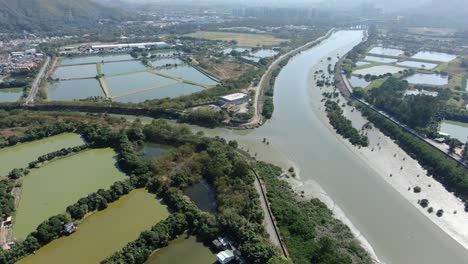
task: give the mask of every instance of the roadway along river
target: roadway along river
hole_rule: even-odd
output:
[[[459,244],[428,219],[386,182],[362,159],[342,143],[332,131],[327,128],[316,112],[316,107],[311,104],[310,81],[311,72],[321,63],[329,64],[326,58],[344,54],[360,42],[363,36],[362,31],[339,31],[320,44],[296,56],[281,72],[276,81],[274,98],[275,108],[273,118],[260,128],[252,131],[231,131],[223,129],[211,130],[202,129],[207,135],[224,137],[228,139],[236,139],[242,148],[247,149],[259,158],[286,167],[294,165],[300,176],[299,182],[312,187],[316,181],[326,193],[373,247],[376,254],[382,262],[403,264],[422,263],[466,263],[468,252]],[[263,137],[268,139],[270,145],[262,144]],[[315,194],[321,191],[318,187]]]

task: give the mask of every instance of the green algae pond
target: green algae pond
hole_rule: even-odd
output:
[[[192,236],[188,237],[184,235],[173,241],[166,247],[159,250],[155,251],[145,263],[146,264],[184,264],[188,263],[199,264],[209,264],[216,263],[216,255],[207,247],[202,243],[197,241],[196,237]]]
[[[14,238],[19,239],[23,239],[30,233],[36,229],[38,225],[52,216],[66,211],[66,207],[74,203],[79,199],[102,188],[106,189],[115,182],[125,178],[125,174],[117,168],[115,157],[117,155],[114,150],[108,148],[106,149],[94,149],[86,151],[51,162],[37,169],[33,169],[28,175],[23,178],[22,192],[16,215],[14,220],[13,233]]]
[[[55,264],[64,263],[71,264],[98,263],[110,256],[113,253],[121,249],[128,243],[138,238],[139,234],[145,230],[149,230],[152,226],[168,217],[169,213],[166,206],[161,204],[154,196],[143,189],[137,189],[113,203],[106,209],[95,213],[84,219],[82,223],[78,225],[78,230],[70,236],[60,238],[54,241],[37,251],[35,255],[31,255],[17,262],[19,264]]]
[[[36,160],[39,156],[65,148],[81,145],[85,143],[80,135],[72,133],[66,133],[26,143],[19,144],[11,147],[0,149],[0,176],[6,176],[9,172],[15,168],[23,168],[28,166],[29,162]]]

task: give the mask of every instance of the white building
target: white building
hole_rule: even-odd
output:
[[[25,53],[23,52],[11,52],[11,56],[14,57],[24,57],[25,55]]]
[[[170,46],[165,42],[148,42],[146,43],[138,43],[118,44],[113,44],[97,45],[93,45],[90,47],[94,50],[106,50],[119,49],[140,48],[149,48],[153,47],[158,48],[164,48]]]
[[[249,98],[247,94],[241,93],[233,93],[235,94],[231,94],[224,96],[223,95],[220,99],[220,104],[224,104],[228,103],[236,105],[239,105],[248,102]]]
[[[218,262],[222,264],[226,264],[235,259],[235,257],[233,251],[229,250],[225,250],[225,251],[220,252],[216,255],[217,259]]]

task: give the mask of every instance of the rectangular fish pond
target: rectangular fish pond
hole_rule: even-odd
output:
[[[415,74],[410,76],[404,79],[410,83],[413,84],[423,84],[434,85],[438,86],[447,85],[449,81],[447,76],[445,76],[437,74],[425,74],[417,73]]]
[[[0,89],[0,102],[15,102],[19,100],[22,97],[23,93],[23,89],[21,88],[10,88],[8,89]]]

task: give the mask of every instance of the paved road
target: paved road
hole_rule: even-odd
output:
[[[47,56],[46,60],[40,70],[36,77],[32,83],[29,95],[28,96],[25,101],[24,105],[28,105],[33,103],[38,91],[40,84],[49,65],[51,58]]]

